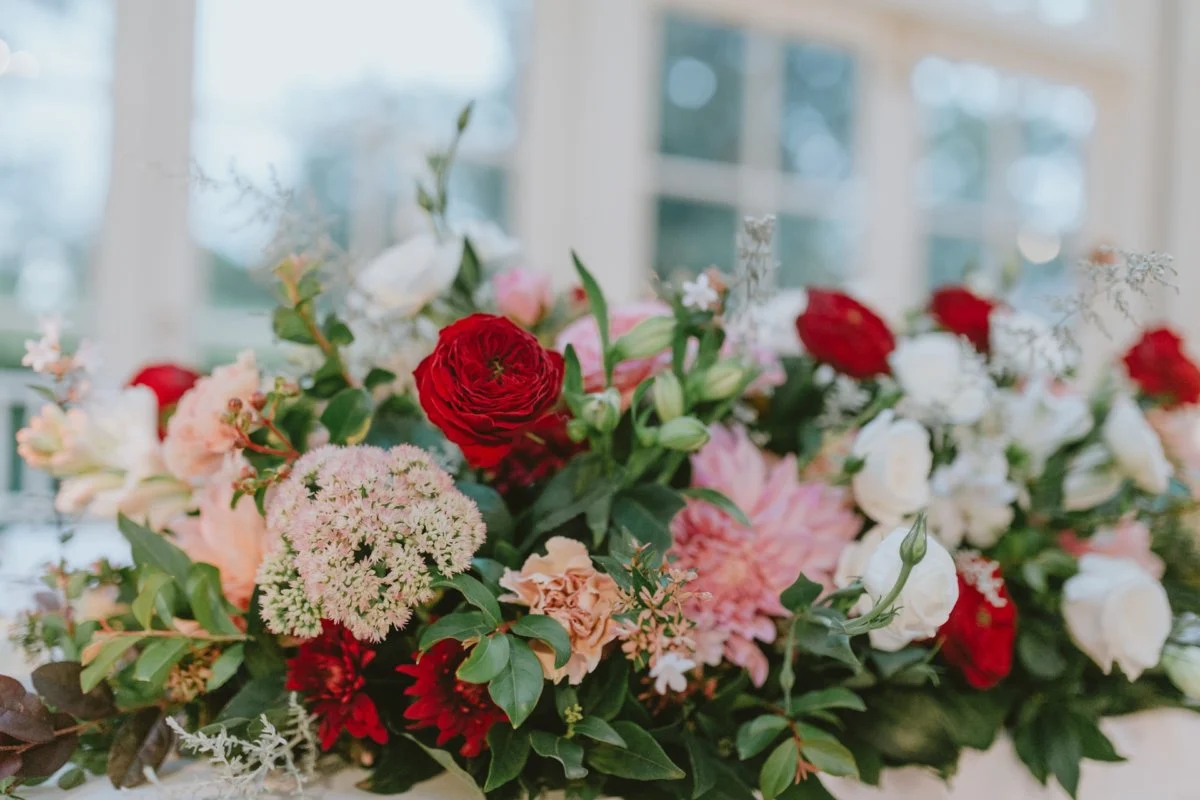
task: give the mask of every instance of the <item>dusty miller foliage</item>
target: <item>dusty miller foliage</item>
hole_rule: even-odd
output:
[[[1179,275],[1171,255],[1159,253],[1139,253],[1120,249],[1102,248],[1088,258],[1081,260],[1078,272],[1083,281],[1080,291],[1072,295],[1048,299],[1051,307],[1059,317],[1054,326],[1057,335],[1065,342],[1073,344],[1071,329],[1080,322],[1094,326],[1106,336],[1112,337],[1097,307],[1103,304],[1117,311],[1125,319],[1135,325],[1139,324],[1133,305],[1138,297],[1149,298],[1153,288],[1169,288],[1179,292],[1173,280]]]
[[[214,777],[187,787],[186,797],[204,797],[223,800],[227,798],[258,798],[270,793],[299,795],[314,776],[318,750],[313,727],[314,717],[309,715],[294,692],[288,698],[287,716],[282,729],[277,729],[264,714],[258,720],[261,727],[255,739],[243,738],[232,734],[223,726],[214,735],[202,732],[189,733],[172,717],[166,722],[179,736],[181,749],[207,758]]]

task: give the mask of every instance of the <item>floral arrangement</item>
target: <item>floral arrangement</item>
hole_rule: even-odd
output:
[[[300,365],[268,378],[250,351],[206,376],[171,365],[154,365],[112,395],[90,390],[88,350],[64,353],[55,325],[29,346],[28,365],[47,378],[45,407],[18,436],[21,457],[58,479],[57,510],[115,519],[131,548],[132,564],[49,570],[50,595],[13,634],[38,666],[31,687],[0,676],[0,786],[9,794],[54,775],[67,788],[99,773],[121,788],[146,782],[173,751],[210,761],[214,796],[256,796],[266,790],[302,790],[318,772],[349,764],[368,769],[362,789],[395,794],[446,771],[494,799],[564,790],[568,797],[830,798],[824,775],[875,781],[883,765],[926,764],[950,775],[963,747],[985,748],[1005,729],[1034,774],[1075,791],[1081,758],[1119,759],[1096,725],[1100,716],[1200,697],[1199,561],[1193,549],[1191,485],[1200,471],[1195,434],[1200,375],[1171,331],[1149,331],[1124,359],[1127,375],[1088,397],[1065,384],[1076,355],[1057,327],[961,288],[944,289],[899,332],[847,294],[815,288],[781,326],[772,293],[771,222],[749,220],[734,273],[708,272],[649,301],[613,307],[577,258],[578,287],[557,298],[546,275],[499,263],[510,248],[446,219],[447,157],[435,157],[432,186],[418,195],[430,227],[361,269],[346,297],[329,295],[318,263],[296,256],[276,267],[281,299],[272,326]],[[1129,255],[1108,294],[1162,278],[1163,261]]]

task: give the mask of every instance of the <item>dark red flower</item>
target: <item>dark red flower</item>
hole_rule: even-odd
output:
[[[566,431],[567,416],[559,412],[547,415],[523,436],[516,440],[513,448],[505,458],[495,466],[490,475],[491,483],[500,494],[506,496],[515,491],[531,487],[554,474],[564,466],[571,457],[584,449],[584,445],[571,440]]]
[[[981,352],[987,352],[989,348],[990,314],[999,305],[993,301],[975,294],[961,286],[947,286],[939,289],[933,293],[930,303],[930,312],[935,321],[946,330],[966,338]]]
[[[808,352],[818,361],[829,364],[842,373],[855,378],[865,378],[890,372],[887,358],[895,346],[895,339],[887,325],[875,312],[856,300],[841,292],[821,289],[808,289],[807,309],[796,319],[796,327],[800,338]]]
[[[1011,671],[1016,630],[1017,609],[1007,591],[998,563],[974,554],[960,553],[956,558],[958,569],[959,598],[946,623],[939,629],[938,638],[941,642],[941,652],[946,661],[958,669],[973,688],[984,690],[993,687]]]
[[[507,716],[490,698],[486,684],[474,684],[458,680],[454,674],[467,655],[460,643],[450,638],[436,644],[426,652],[417,656],[415,664],[397,666],[397,671],[415,678],[415,683],[405,690],[405,694],[416,698],[403,715],[414,722],[412,729],[435,727],[439,730],[436,744],[440,747],[453,738],[462,735],[464,742],[458,752],[468,758],[478,756],[486,746],[486,737],[493,724],[507,721]]]
[[[327,750],[332,747],[343,729],[354,738],[369,738],[379,744],[386,744],[388,737],[374,702],[364,691],[365,681],[362,670],[375,659],[376,653],[339,624],[323,620],[321,635],[300,645],[297,656],[289,660],[285,689],[303,694],[320,721],[319,734],[322,749]]]
[[[508,455],[529,430],[533,430],[554,407],[562,389],[564,361],[559,353],[543,348],[535,336],[503,317],[476,313],[441,330],[435,350],[413,371],[422,407],[432,423],[439,427],[449,440],[459,446],[472,467],[491,468]]]
[[[161,439],[165,434],[167,421],[181,397],[192,388],[201,375],[193,370],[170,363],[148,365],[138,372],[129,382],[129,386],[145,386],[153,392],[157,399],[159,414],[159,434]]]
[[[1144,332],[1140,340],[1130,348],[1123,359],[1131,379],[1136,382],[1144,393],[1165,402],[1169,407],[1200,402],[1200,369],[1184,354],[1182,337],[1169,328],[1163,327]]]

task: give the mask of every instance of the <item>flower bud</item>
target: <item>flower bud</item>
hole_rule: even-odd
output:
[[[699,396],[702,401],[721,401],[733,396],[737,391],[746,375],[746,370],[739,362],[731,360],[725,360],[717,363],[703,374],[699,387]]]
[[[608,433],[616,428],[621,416],[621,395],[616,389],[610,387],[602,392],[590,394],[585,399],[582,411],[582,417],[585,422],[594,429],[602,433]]]
[[[583,441],[587,438],[589,430],[587,423],[580,419],[570,419],[567,424],[566,429],[568,437],[575,443],[579,443]]]
[[[666,422],[681,416],[684,410],[684,401],[682,385],[674,373],[669,371],[658,374],[655,378],[653,384],[653,397],[656,411],[660,421]]]
[[[636,435],[640,445],[647,448],[657,446],[659,433],[658,428],[641,427],[636,427]]]
[[[617,361],[646,358],[657,354],[671,346],[674,336],[676,322],[673,317],[663,316],[654,316],[646,319],[636,325],[631,331],[617,339],[614,346]]]
[[[903,562],[912,565],[919,563],[924,557],[928,548],[925,514],[921,513],[917,518],[906,535],[900,546],[900,555]]]
[[[1190,645],[1167,644],[1162,651],[1161,664],[1173,684],[1191,700],[1200,700],[1200,646]]]
[[[675,418],[667,422],[659,429],[658,442],[663,448],[684,452],[693,452],[698,450],[709,441],[710,435],[707,427],[697,419],[689,416]]]

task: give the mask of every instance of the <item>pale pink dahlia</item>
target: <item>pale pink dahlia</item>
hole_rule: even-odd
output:
[[[720,642],[723,657],[747,669],[756,686],[766,680],[768,661],[755,642],[772,642],[777,634],[773,618],[787,614],[778,596],[802,574],[829,587],[842,549],[860,532],[862,521],[851,509],[850,497],[844,489],[821,483],[801,483],[793,455],[779,460],[758,450],[741,427],[727,428],[714,425],[710,442],[692,458],[693,485],[723,492],[743,510],[753,525],[746,528],[712,505],[692,499],[673,521],[674,545],[672,551],[678,567],[695,570],[697,577],[688,588],[711,598],[689,602],[689,612],[696,621],[700,656],[711,661],[713,653],[705,643]]]
[[[446,577],[465,571],[485,537],[485,525],[475,503],[456,489],[450,475],[438,467],[426,452],[409,444],[386,450],[369,446],[318,448],[299,459],[270,502],[267,515],[268,531],[280,539],[276,549],[259,570],[259,583],[264,585],[263,617],[274,632],[310,636],[321,618],[342,623],[360,640],[379,641],[393,628],[404,627],[415,608],[433,598],[431,565]]]

